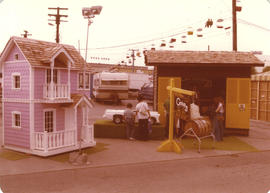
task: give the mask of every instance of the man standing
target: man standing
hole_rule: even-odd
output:
[[[149,109],[148,104],[144,101],[142,96],[138,96],[138,100],[139,102],[136,106],[136,115],[138,119],[139,124],[138,126],[137,135],[137,139],[140,140],[147,140],[149,139],[148,124],[148,120],[150,117],[150,113]]]

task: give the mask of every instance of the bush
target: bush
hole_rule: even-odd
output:
[[[109,120],[97,120],[94,124],[94,137],[97,138],[118,138],[125,139],[126,137],[126,130],[125,125],[124,123],[120,124],[116,124]],[[154,125],[152,125],[152,132],[150,135],[150,139],[156,140],[160,140],[164,138],[164,125],[158,124]],[[138,125],[139,124],[135,124],[135,130]]]

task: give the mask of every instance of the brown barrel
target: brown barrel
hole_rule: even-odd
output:
[[[198,137],[201,137],[209,135],[212,133],[212,125],[210,119],[207,117],[203,117],[201,118],[187,121],[184,127],[184,131],[186,131],[190,128],[193,128],[194,131]]]

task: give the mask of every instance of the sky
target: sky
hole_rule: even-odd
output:
[[[60,23],[60,43],[74,45],[80,52],[85,59],[87,29],[87,20],[82,17],[82,8],[99,5],[103,7],[101,14],[96,16],[89,28],[87,52],[87,61],[91,62],[116,64],[123,61],[131,65],[129,57],[133,48],[141,53],[145,49],[149,49],[154,46],[157,49],[182,50],[201,50],[228,51],[232,51],[232,28],[225,30],[225,27],[232,27],[232,0],[116,0],[8,0],[0,0],[0,53],[3,49],[11,36],[21,36],[26,29],[31,34],[30,38],[54,42],[56,34],[56,26],[48,25],[50,19],[56,19],[53,17],[49,17],[48,14],[56,14],[56,10],[48,10],[48,7],[55,7],[68,8],[68,10],[61,10],[60,13],[69,17],[61,19],[69,21]],[[242,11],[237,13],[238,23],[238,51],[261,51],[266,55],[270,55],[270,3],[266,0],[242,0],[236,4],[242,7]],[[135,65],[143,65],[143,57],[136,56]],[[208,19],[212,19],[214,23],[211,28],[205,28],[205,23]],[[170,43],[171,38],[176,38],[176,43]],[[187,31],[193,31],[193,35],[187,35]],[[167,47],[160,47],[160,43],[165,43]],[[217,28],[218,22],[224,28]],[[197,37],[199,32],[204,37]],[[199,29],[203,30],[200,32],[196,31]],[[224,21],[216,22],[221,19]],[[185,41],[188,43],[181,43]]]

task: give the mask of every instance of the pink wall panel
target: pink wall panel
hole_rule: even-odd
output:
[[[45,69],[39,68],[34,68],[34,82],[35,80],[34,89],[34,98],[37,99],[42,99],[43,97],[43,86],[45,83]]]
[[[4,135],[4,143],[7,145],[14,145],[26,148],[30,148],[30,127],[29,120],[30,116],[29,111],[29,104],[23,103],[7,103],[7,102],[3,104],[5,112],[4,113],[4,128],[5,126]],[[16,128],[12,128],[12,111],[16,111],[21,112],[21,128],[19,129]]]
[[[71,93],[74,93],[72,94],[77,93],[84,94],[89,97],[90,97],[90,90],[78,90],[78,75],[79,71],[71,71],[71,78],[70,76],[71,84]]]
[[[43,105],[39,103],[35,103],[34,106],[34,128],[35,132],[42,132],[44,131],[43,122]]]
[[[60,84],[68,84],[68,70],[65,70],[61,69],[60,72]]]
[[[66,129],[64,128],[65,126],[65,112],[64,108],[57,108],[56,111],[56,122],[57,120],[56,125],[56,130],[59,131]]]
[[[8,63],[4,64],[4,70],[3,68],[4,75],[3,73],[4,89],[4,94],[3,98],[12,98],[29,99],[29,91],[30,87],[29,80],[30,72],[30,68],[29,64],[25,61],[26,62],[12,63]],[[18,90],[16,90],[12,89],[12,85],[13,81],[12,73],[20,73],[21,82],[21,88]]]
[[[34,108],[35,120],[35,124],[34,122],[35,127],[35,131],[38,132],[43,132],[44,130],[44,110],[47,109],[55,109],[56,111],[56,131],[64,130],[65,120],[65,110],[60,105],[56,104],[44,104],[36,103]]]
[[[71,71],[70,74],[70,79],[71,89],[71,93],[77,93],[77,88],[78,87],[77,83],[78,85],[77,80],[77,75],[78,71]]]
[[[15,59],[15,54],[18,54],[19,57],[18,60],[25,60],[25,58],[21,52],[18,48],[18,47],[14,45],[12,48],[11,52],[9,54],[6,59],[6,61],[14,61]]]

